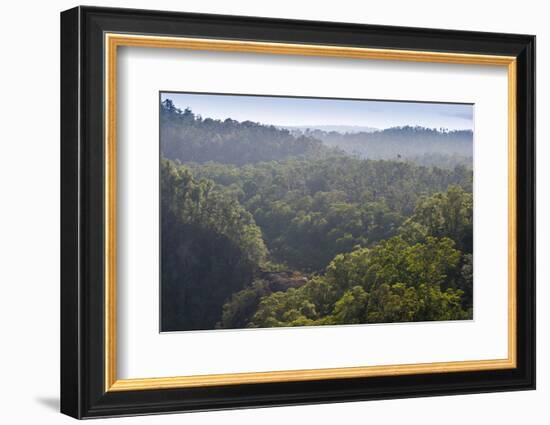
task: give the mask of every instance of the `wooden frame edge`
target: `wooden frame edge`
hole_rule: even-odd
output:
[[[337,379],[411,375],[419,373],[439,373],[510,369],[515,367],[515,362],[509,358],[501,360],[444,362],[438,363],[429,363],[356,367],[296,370],[265,372],[222,374],[152,378],[119,379],[112,383],[108,390],[112,392],[158,389],[166,389],[247,384],[253,384],[275,382],[312,381],[326,379]]]

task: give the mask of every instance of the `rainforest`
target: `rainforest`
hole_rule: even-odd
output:
[[[439,129],[413,125],[352,131],[285,127],[253,121],[204,117],[189,107],[180,108],[167,95],[160,102],[160,159],[161,331],[175,331],[460,320],[473,318],[473,210],[472,131]]]

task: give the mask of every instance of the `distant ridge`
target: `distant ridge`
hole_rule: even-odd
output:
[[[202,163],[212,161],[226,164],[241,165],[270,161],[280,161],[292,158],[303,160],[311,160],[322,159],[333,156],[350,155],[360,159],[404,161],[426,166],[434,166],[451,169],[458,165],[472,168],[473,146],[473,132],[469,130],[432,129],[418,126],[395,127],[381,130],[372,127],[340,125],[288,127],[261,124],[249,121],[239,122],[231,119],[217,120],[196,115],[188,108],[183,111],[175,107],[171,100],[167,99],[161,104],[161,152],[163,157],[185,163],[193,162]]]
[[[334,131],[312,130],[304,132],[302,135],[320,140],[328,147],[336,148],[362,159],[376,159],[393,160],[397,159],[408,160],[424,165],[436,165],[442,167],[450,168],[460,164],[471,168],[473,153],[473,132],[469,130],[459,130],[433,129],[417,126],[406,126],[402,127],[395,127],[373,132],[341,133]]]
[[[195,114],[189,108],[182,110],[177,108],[169,98],[161,103],[161,131],[160,136],[162,156],[167,159],[189,162],[203,163],[211,161],[226,164],[242,165],[268,161],[279,161],[291,158],[304,159],[320,159],[337,153],[342,154],[333,148],[328,147],[319,140],[304,134],[293,134],[288,130],[249,121],[238,122],[229,118],[223,121],[205,118]]]
[[[307,125],[303,126],[279,126],[277,127],[287,129],[293,131],[307,132],[307,130],[318,130],[330,132],[346,133],[373,132],[380,131],[380,129],[373,127],[367,126],[345,125]]]

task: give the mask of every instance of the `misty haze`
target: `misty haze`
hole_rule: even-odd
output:
[[[473,313],[473,169],[473,104],[456,104],[162,92],[160,102],[161,202],[161,331],[173,331],[383,323],[421,321],[470,320]]]

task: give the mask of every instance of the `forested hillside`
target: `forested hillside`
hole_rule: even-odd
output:
[[[412,215],[421,200],[425,203],[425,196],[450,189],[462,195],[471,191],[472,185],[471,172],[458,166],[454,171],[422,167],[403,162],[360,160],[348,157],[336,157],[324,160],[271,162],[239,167],[213,163],[202,165],[188,164],[194,175],[217,183],[217,189],[230,193],[250,212],[261,229],[265,240],[274,260],[307,272],[320,272],[337,253],[350,251],[356,245],[367,246],[395,235],[407,217]]]
[[[300,135],[296,138],[289,131],[248,121],[244,122],[239,122],[229,119],[223,121],[206,118],[196,115],[190,109],[180,110],[168,99],[161,106],[160,120],[162,156],[168,159],[201,163],[211,161],[238,165],[273,160],[280,160],[292,157],[299,158],[319,158],[328,156],[334,149],[324,146],[321,141],[308,136]]]
[[[459,166],[449,169],[421,166],[397,160],[366,160],[324,147],[309,135],[296,138],[287,131],[257,124],[210,120],[195,116],[190,110],[178,111],[169,101],[162,104],[161,161],[161,228],[162,330],[287,326],[468,319],[472,317],[472,173],[470,168]]]
[[[452,131],[432,129],[421,127],[404,126],[385,129],[380,131],[356,132],[343,132],[316,130],[307,130],[293,131],[294,135],[314,138],[320,140],[328,146],[340,149],[363,159],[395,159],[409,160],[422,165],[435,166],[451,168],[457,165],[465,165],[471,167],[473,152],[473,134],[471,130]]]

